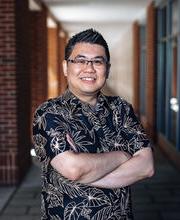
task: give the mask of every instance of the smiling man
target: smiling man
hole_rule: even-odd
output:
[[[147,137],[141,125],[135,115],[132,106],[120,97],[112,97],[103,95],[100,91],[104,85],[109,74],[110,66],[110,58],[108,46],[101,34],[92,29],[88,29],[73,36],[69,41],[65,50],[65,59],[63,63],[64,74],[67,78],[68,84],[68,88],[62,96],[49,100],[41,105],[36,111],[33,124],[33,137],[36,153],[42,165],[42,219],[57,219],[80,220],[88,219],[97,220],[117,219],[128,220],[133,219],[131,203],[130,185],[142,179],[152,176],[154,172],[153,159],[151,146]]]
[[[65,76],[67,77],[69,90],[76,96],[81,100],[90,104],[90,105],[95,106],[97,101],[97,94],[104,85],[107,77],[110,64],[108,63],[104,48],[101,45],[82,42],[75,45],[70,57],[66,59],[63,63],[64,71]]]

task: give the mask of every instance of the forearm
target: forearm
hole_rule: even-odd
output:
[[[151,149],[143,149],[150,152],[141,152],[141,154],[136,154],[129,160],[121,165],[113,171],[107,175],[100,179],[90,184],[91,185],[96,187],[109,188],[116,188],[128,186],[136,182],[145,178],[150,177],[153,175],[154,171],[153,161]]]
[[[51,161],[51,165],[60,173],[66,177],[72,180],[78,181],[78,182],[86,184],[97,180],[101,178],[111,172],[115,169],[121,164],[128,160],[130,156],[127,153],[118,151],[114,152],[100,153],[96,154],[86,153],[75,153],[71,151],[68,151],[58,155]]]
[[[84,165],[83,164],[81,165],[82,171],[82,173],[80,177],[77,181],[81,183],[85,183],[86,184],[97,180],[103,177],[108,174],[114,170],[120,165],[122,164],[129,159],[130,155],[122,151],[113,151],[115,152],[111,152],[96,154],[86,154],[82,153],[80,156],[82,160],[83,157],[83,161]]]

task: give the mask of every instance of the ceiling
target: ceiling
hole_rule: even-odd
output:
[[[108,46],[113,46],[121,36],[121,35],[130,25],[134,20],[139,19],[144,19],[145,11],[146,6],[152,1],[150,0],[42,0],[48,7],[50,11],[58,21],[60,21],[63,27],[68,33],[70,36],[75,33],[91,27],[96,29],[102,33],[110,45]]]

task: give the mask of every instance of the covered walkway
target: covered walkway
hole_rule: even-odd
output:
[[[180,0],[129,0],[125,1],[117,0],[108,1],[103,0],[0,0],[0,139],[0,220],[19,220],[40,219],[40,170],[37,161],[31,162],[30,152],[32,145],[31,137],[32,117],[37,106],[48,99],[62,94],[67,86],[66,78],[64,77],[61,64],[64,58],[64,48],[69,37],[76,32],[86,28],[93,27],[102,33],[110,44],[111,58],[111,73],[104,91],[108,95],[118,95],[124,98],[132,104],[146,131],[154,143],[159,146],[159,151],[155,150],[156,164],[156,173],[153,178],[133,185],[133,193],[135,220],[180,220],[180,173],[177,168],[180,170],[180,113],[179,109],[180,97]],[[66,17],[60,19],[52,12],[58,8],[61,9],[59,15]],[[90,21],[73,17],[82,14]],[[159,152],[165,152],[164,156]],[[95,12],[99,15],[95,17]],[[172,164],[176,165],[176,169]]]
[[[160,152],[155,149],[156,169],[156,173],[154,177],[150,180],[135,184],[132,188],[133,202],[134,212],[135,216],[135,220],[180,220],[180,172],[175,169],[164,157]],[[0,188],[0,193],[1,197],[0,202],[0,220],[39,220],[40,218],[40,172],[39,168],[37,164],[33,164],[29,172],[22,183],[18,188],[12,187]]]

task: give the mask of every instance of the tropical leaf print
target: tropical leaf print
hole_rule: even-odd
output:
[[[49,132],[47,132],[51,138],[50,145],[50,147],[53,153],[54,152],[56,154],[60,152],[64,152],[66,147],[65,135],[62,133],[55,131],[52,129],[51,128]]]
[[[110,201],[108,197],[102,190],[98,189],[88,188],[90,189],[86,190],[86,200],[83,201],[88,204],[89,207],[97,207],[105,205],[110,205]]]
[[[55,130],[58,131],[62,131],[60,132],[64,131],[68,131],[69,126],[68,126],[67,122],[63,120],[63,119],[58,116],[57,115],[54,119],[54,123],[56,123]]]
[[[86,136],[83,134],[82,136],[81,131],[72,131],[71,134],[71,136],[73,140],[76,145],[77,148],[79,152],[89,152],[87,146],[92,145],[93,143],[87,140]]]
[[[81,212],[81,217],[82,215],[85,219],[90,220],[91,218],[90,217],[90,213],[93,211],[91,209],[84,207],[83,208]]]
[[[52,215],[54,214],[50,214],[50,219],[53,220],[62,220],[59,216],[58,214]]]
[[[62,153],[70,149],[69,143],[66,138],[66,133],[70,136],[79,153],[100,153],[114,151],[125,151],[132,155],[139,150],[150,145],[149,141],[142,127],[134,113],[131,105],[119,97],[109,97],[99,93],[97,101],[97,105],[93,107],[86,103],[82,102],[68,90],[62,96],[48,101],[41,105],[37,110],[34,117],[33,126],[33,140],[38,157],[42,165],[42,214],[41,219],[62,220],[121,220],[132,220],[131,199],[129,187],[117,189],[108,189],[98,188],[79,183],[76,181],[72,181],[66,178],[59,173],[52,167],[50,162],[57,154]]]
[[[47,139],[40,134],[35,134],[37,135],[33,135],[33,140],[36,153],[36,154],[39,158],[40,160],[46,158],[46,155],[45,146],[47,142]]]
[[[101,220],[99,219],[104,220],[102,219],[106,220],[105,219],[107,220],[112,218],[110,217],[114,214],[113,213],[112,214],[113,210],[111,206],[107,206],[109,207],[106,207],[97,212],[92,218],[92,220]]]
[[[48,190],[47,193],[48,193],[47,198],[48,204],[49,202],[48,208],[51,208],[61,206],[63,205],[63,196],[61,192],[56,188],[53,185],[49,184],[47,190]]]
[[[70,203],[65,207],[64,214],[64,220],[78,220],[79,216],[80,216],[82,208],[83,208],[82,204],[79,204],[81,205],[74,203],[76,202],[72,202]]]
[[[44,198],[42,194],[41,195],[41,219],[47,219],[47,216],[46,211]]]
[[[46,113],[40,116],[38,115],[35,116],[34,126],[38,125],[39,130],[40,129],[43,128],[45,130],[47,125],[46,120],[45,116],[46,118]]]
[[[54,170],[55,171],[51,171],[49,178],[50,178],[53,185],[57,188],[58,188],[58,190],[64,194],[68,195],[71,198],[76,198],[80,196],[84,196],[84,192],[83,187],[80,186],[80,184],[76,183],[65,178],[58,173]]]

